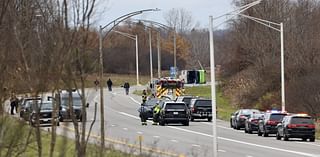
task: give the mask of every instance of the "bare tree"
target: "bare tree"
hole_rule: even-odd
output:
[[[164,14],[164,18],[166,21],[167,25],[171,27],[176,29],[179,33],[186,33],[186,32],[191,30],[194,25],[193,18],[191,12],[187,11],[186,9],[182,8],[176,9],[178,8],[173,8]]]

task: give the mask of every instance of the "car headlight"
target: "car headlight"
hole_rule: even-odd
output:
[[[62,108],[61,111],[66,112],[68,110],[66,108]]]

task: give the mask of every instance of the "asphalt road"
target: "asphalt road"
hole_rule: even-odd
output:
[[[138,137],[142,136],[142,152],[150,151],[161,156],[173,156],[212,157],[212,123],[202,121],[190,122],[190,126],[175,125],[163,126],[155,126],[149,121],[147,126],[142,126],[139,119],[137,110],[140,105],[141,97],[131,94],[126,96],[123,88],[116,88],[111,92],[105,90],[105,119],[106,139],[107,143],[119,148],[132,152],[139,152],[139,144]],[[258,137],[257,134],[245,134],[243,130],[235,130],[230,128],[228,122],[217,120],[218,152],[219,157],[306,157],[320,157],[320,142],[303,142],[299,139],[288,141],[278,141],[274,136],[268,137]],[[87,99],[90,104],[87,112],[88,118],[87,131],[93,119],[94,113],[94,103],[100,101],[99,92],[89,88],[87,95]],[[92,141],[98,142],[100,131],[100,123],[99,104],[97,118],[92,131]],[[73,126],[64,121],[58,129],[58,133],[73,137]],[[142,89],[142,87],[133,87],[138,88]],[[135,90],[131,88],[131,91]]]

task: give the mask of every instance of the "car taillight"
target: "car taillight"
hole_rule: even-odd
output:
[[[314,129],[315,127],[315,125],[314,124],[310,124],[309,123],[308,128],[310,128]]]
[[[271,120],[267,121],[267,124],[270,125],[276,125],[278,123],[276,121],[272,121]]]
[[[193,106],[191,109],[192,112],[196,112],[196,110]]]
[[[298,125],[292,124],[288,124],[288,128],[296,128],[297,126]]]

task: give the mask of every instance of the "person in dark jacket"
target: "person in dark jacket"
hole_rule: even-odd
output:
[[[18,101],[18,98],[14,95],[13,94],[10,100],[11,114],[12,115],[14,115],[14,111],[15,109],[17,114]]]
[[[143,90],[142,95],[142,103],[144,104],[147,100],[147,95],[146,90]]]
[[[123,87],[125,88],[126,95],[130,94],[129,93],[129,90],[130,86],[128,82],[125,82]]]
[[[145,103],[142,103],[140,108],[138,109],[139,115],[139,116],[141,119],[142,126],[143,125],[147,125],[147,116],[148,112],[147,114],[147,109],[144,104]]]
[[[112,91],[112,84],[113,84],[110,78],[109,78],[107,82],[107,84],[109,91]]]

